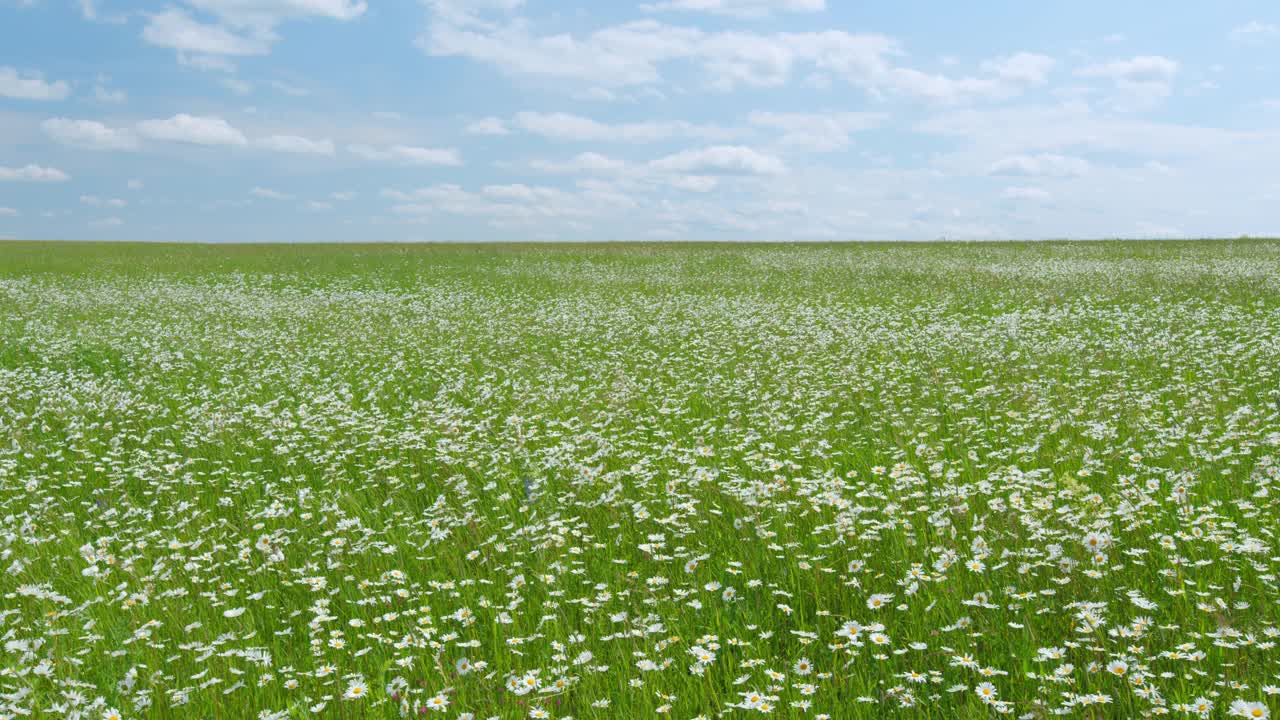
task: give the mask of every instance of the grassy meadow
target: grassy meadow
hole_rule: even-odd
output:
[[[1269,717],[1280,701],[1280,241],[792,245],[175,245],[0,242],[0,718],[655,718],[952,718]]]

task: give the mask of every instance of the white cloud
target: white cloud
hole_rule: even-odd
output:
[[[69,175],[59,169],[29,164],[22,167],[10,167],[0,166],[0,181],[37,182],[62,182],[70,179]]]
[[[214,18],[216,22],[208,22],[198,19],[187,9],[172,7],[150,15],[142,37],[150,44],[177,50],[181,63],[203,69],[228,71],[234,68],[224,56],[250,56],[267,54],[280,37],[275,28],[287,20],[324,18],[342,21],[352,20],[362,15],[367,8],[366,2],[346,0],[186,0],[187,5]]]
[[[1232,40],[1239,43],[1256,43],[1270,40],[1280,37],[1280,26],[1256,21],[1252,21],[1231,29],[1230,36]]]
[[[219,83],[236,94],[242,96],[250,94],[253,90],[253,84],[236,77],[224,77],[219,80]]]
[[[254,144],[261,148],[277,152],[331,156],[335,154],[335,147],[333,142],[328,139],[315,140],[294,135],[273,135],[256,140]]]
[[[584,35],[567,34],[539,35],[531,31],[532,24],[520,18],[482,18],[474,8],[462,13],[442,12],[437,2],[431,22],[416,43],[430,55],[464,57],[493,66],[510,75],[560,81],[567,80],[592,85],[592,93],[611,95],[609,88],[656,85],[664,80],[664,66],[675,64],[697,68],[706,84],[724,92],[739,87],[777,87],[789,82],[796,72],[808,72],[806,83],[822,86],[834,75],[875,95],[891,93],[949,103],[979,98],[1004,98],[1045,83],[1055,61],[1043,55],[1021,53],[984,62],[982,76],[955,78],[892,65],[891,59],[904,53],[893,39],[880,34],[853,34],[838,30],[798,33],[768,33],[735,31],[710,31],[643,20],[605,27]]]
[[[0,216],[14,217],[20,215],[19,211],[13,208],[0,206]]]
[[[530,168],[542,172],[557,174],[604,173],[620,171],[627,166],[623,161],[593,152],[584,152],[567,161],[534,160],[530,162]]]
[[[892,68],[871,87],[939,103],[957,103],[980,99],[1000,99],[1015,96],[1027,88],[1043,82],[1036,83],[1033,77],[1034,69],[1030,63],[1021,68],[1008,67],[1004,61],[988,61],[983,63],[983,69],[987,74],[979,77],[971,76],[953,77],[945,75],[927,73],[909,68]]]
[[[163,11],[150,15],[142,37],[150,44],[200,56],[249,56],[266,54],[275,40],[274,35],[268,32],[260,31],[250,35],[236,33],[221,25],[204,23],[194,19],[187,11],[171,7]]]
[[[966,190],[950,188],[951,183],[913,183],[912,190],[928,198],[959,196],[975,221],[1002,225],[1008,235],[1094,237],[1131,235],[1137,221],[1156,220],[1196,235],[1234,234],[1274,226],[1268,210],[1275,199],[1264,169],[1280,163],[1280,129],[1246,130],[1142,119],[1098,109],[1098,104],[1069,103],[1064,105],[952,111],[937,114],[916,127],[918,131],[944,136],[952,150],[930,156],[930,165],[955,178],[991,173],[1010,178],[1025,177],[1005,184],[1035,186],[1053,193],[1052,203],[1041,210],[996,218],[983,213],[1000,212],[975,196],[980,184]],[[1085,179],[1072,179],[1087,171]]]
[[[1076,71],[1076,76],[1110,80],[1121,95],[1117,105],[1138,108],[1147,107],[1169,96],[1179,66],[1177,62],[1162,56],[1138,56],[1134,58],[1087,66]]]
[[[117,151],[135,150],[140,146],[137,137],[128,129],[111,128],[100,122],[89,120],[77,120],[59,117],[47,119],[41,123],[41,128],[46,135],[60,144],[92,150]]]
[[[1007,57],[984,61],[981,69],[1009,82],[1032,87],[1044,85],[1050,72],[1056,64],[1053,58],[1043,55],[1024,52],[1020,52]]]
[[[101,80],[94,85],[94,99],[101,103],[118,104],[126,102],[127,98],[127,93],[122,90],[108,88]]]
[[[1117,153],[1157,158],[1184,157],[1207,158],[1251,152],[1256,158],[1258,152],[1280,147],[1280,131],[1232,131],[1218,128],[1134,120],[1123,116],[1107,116],[1096,113],[1083,106],[1047,106],[977,110],[960,110],[938,114],[915,126],[918,132],[962,139],[985,155],[1000,159],[1010,155],[1061,152]],[[989,159],[981,166],[987,168],[993,160]]]
[[[1080,158],[1046,153],[1034,155],[1016,155],[1002,158],[991,165],[988,172],[993,175],[1031,176],[1071,177],[1084,175],[1090,170],[1090,163]]]
[[[870,80],[869,85],[873,90],[879,89],[942,103],[955,103],[978,99],[1000,99],[1012,97],[1027,89],[1044,85],[1056,61],[1047,56],[1024,52],[1009,56],[986,60],[979,65],[983,75],[955,77],[928,73],[904,67],[893,68]]]
[[[1026,200],[1039,202],[1048,201],[1051,197],[1050,193],[1040,188],[1027,186],[1012,186],[1005,188],[1002,194],[1002,198],[1013,200]]]
[[[819,12],[826,9],[825,0],[664,0],[653,4],[641,5],[642,9],[650,11],[676,11],[701,12],[745,18],[756,18],[768,16],[774,12]]]
[[[282,193],[273,189],[261,187],[255,187],[250,190],[250,194],[255,197],[274,200],[287,200],[292,199],[292,195]]]
[[[456,149],[448,148],[443,149],[398,145],[382,148],[378,148],[361,144],[354,144],[347,147],[348,152],[368,160],[395,162],[408,165],[441,166],[458,166],[462,164],[460,155]]]
[[[177,59],[180,65],[204,71],[231,73],[235,72],[237,66],[225,57],[216,55],[193,54],[178,52]]]
[[[143,121],[137,124],[137,132],[147,138],[156,140],[187,143],[208,146],[243,146],[248,144],[248,140],[242,132],[220,117],[214,116],[194,116],[183,113],[164,119],[156,119]]]
[[[508,135],[510,132],[500,118],[494,117],[485,117],[469,124],[465,130],[468,134],[477,135],[486,135],[495,136]]]
[[[509,13],[524,5],[524,0],[425,0],[424,4],[428,6],[435,15],[445,21],[461,25],[484,24],[480,19],[481,15],[488,12],[496,12],[502,14]]]
[[[684,175],[673,177],[669,179],[667,184],[678,189],[692,192],[703,193],[709,192],[716,188],[718,184],[718,180],[714,177],[694,175]]]
[[[439,213],[475,217],[488,218],[490,224],[499,227],[526,227],[547,222],[559,223],[607,215],[637,207],[636,201],[626,195],[598,187],[588,187],[576,192],[545,186],[517,184],[485,185],[479,192],[466,190],[456,184],[441,184],[412,191],[384,190],[382,195],[397,202],[391,209],[397,214],[412,217],[420,217]]]
[[[305,97],[310,95],[311,91],[306,88],[282,81],[278,80],[272,80],[268,83],[278,91],[286,95],[294,97]]]
[[[99,10],[98,5],[98,0],[79,0],[78,3],[81,13],[81,17],[86,21],[117,25],[127,23],[130,16],[126,13],[101,14]]]
[[[661,65],[674,62],[688,62],[700,67],[710,85],[725,91],[739,85],[774,86],[787,82],[794,66],[801,62],[851,78],[866,78],[887,70],[885,56],[896,49],[893,41],[881,35],[855,35],[839,31],[766,35],[747,32],[707,32],[697,28],[672,26],[649,20],[632,22],[600,29],[582,38],[567,34],[534,35],[526,22],[493,23],[473,21],[461,22],[439,12],[417,44],[431,56],[461,56],[492,65],[511,75],[586,82],[603,88],[654,84],[662,80]]]
[[[1107,63],[1091,65],[1078,70],[1076,74],[1083,77],[1099,77],[1111,79],[1117,82],[1167,82],[1177,74],[1178,63],[1162,56],[1138,56],[1127,60],[1118,60]]]
[[[363,15],[367,8],[367,3],[361,0],[187,0],[191,6],[207,12],[232,25],[242,27],[273,27],[289,19],[322,18],[343,21],[353,20]]]
[[[629,127],[615,128],[588,118],[566,113],[519,112],[514,119],[514,125],[526,131],[553,139],[583,141],[616,140],[620,139],[641,140],[655,140],[667,136],[655,128],[639,124]]]
[[[126,206],[127,202],[121,199],[115,198],[103,198],[91,195],[81,195],[78,200],[83,204],[91,207],[100,208],[122,208]]]
[[[739,173],[763,175],[775,175],[784,173],[787,169],[780,159],[744,146],[728,146],[722,145],[682,151],[653,161],[649,165],[656,170],[683,173]]]
[[[53,101],[66,99],[70,93],[70,86],[64,81],[47,82],[41,73],[33,71],[20,72],[15,68],[7,66],[0,66],[0,97],[25,100]]]
[[[136,179],[132,179],[127,182],[127,188],[131,190],[139,190],[143,188],[144,184],[142,180]]]
[[[112,216],[91,221],[88,223],[89,227],[97,229],[104,229],[122,226],[124,221],[118,217]]]
[[[356,197],[356,193],[348,191],[338,191],[330,194],[331,198],[338,201],[348,201]]]
[[[748,120],[752,125],[782,131],[780,142],[783,146],[808,151],[821,152],[845,149],[850,145],[850,135],[855,132],[879,127],[887,121],[888,115],[879,113],[842,112],[821,114],[801,113],[784,113],[759,111],[750,113]]]
[[[326,211],[332,209],[332,204],[327,202],[321,201],[311,200],[304,203],[302,208],[311,211]]]
[[[647,122],[612,124],[602,123],[592,119],[567,113],[518,112],[513,119],[513,124],[522,130],[556,140],[587,142],[630,142],[639,143],[660,141],[676,137],[686,137],[706,139],[725,139],[740,134],[723,128],[696,125],[686,122]]]

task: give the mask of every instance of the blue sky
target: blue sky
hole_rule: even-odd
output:
[[[169,4],[98,0],[0,0],[0,237],[190,241],[355,241],[739,239],[761,240],[1221,236],[1280,234],[1280,7],[1273,2],[843,2],[839,0],[646,0],[573,4],[548,0],[435,0],[393,3],[359,0],[175,0]]]

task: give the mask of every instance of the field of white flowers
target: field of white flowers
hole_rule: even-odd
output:
[[[1280,242],[771,246],[173,246],[0,243],[0,718],[677,718],[1078,717],[1268,717],[1280,703]]]

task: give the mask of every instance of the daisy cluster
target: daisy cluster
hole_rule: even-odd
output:
[[[770,246],[90,248],[0,251],[0,718],[303,717],[577,718],[872,717],[1269,717],[1280,704],[1280,243]]]

